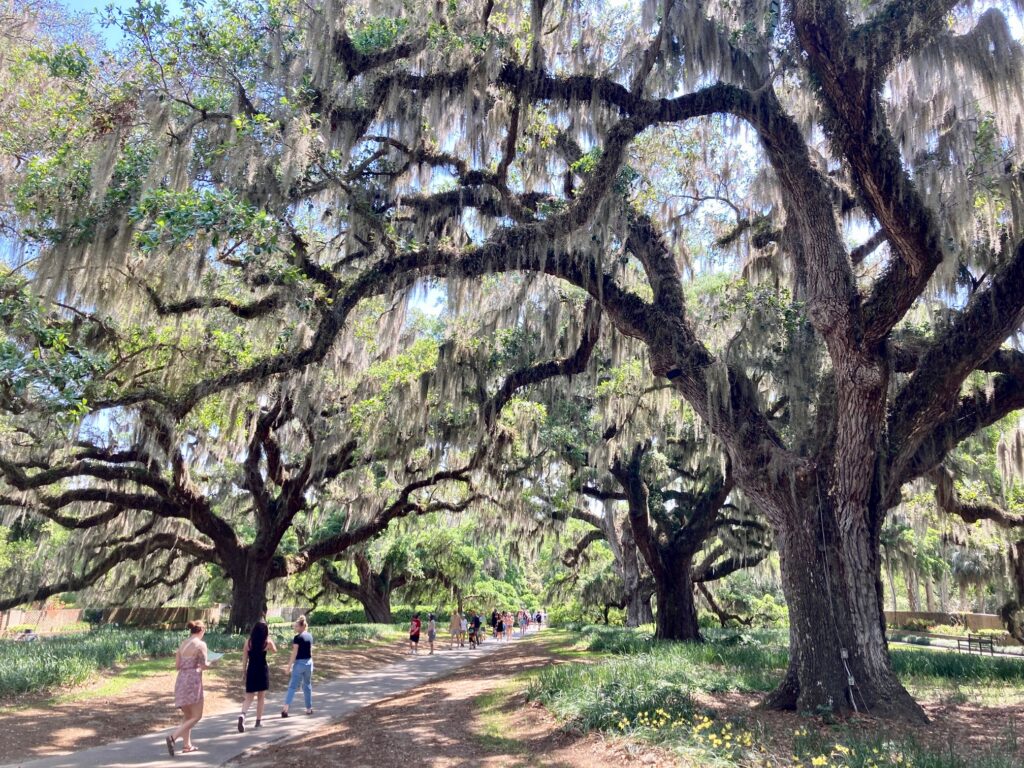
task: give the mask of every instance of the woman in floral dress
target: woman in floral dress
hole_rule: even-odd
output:
[[[176,666],[178,673],[175,685],[175,705],[181,709],[183,714],[183,723],[166,738],[166,745],[170,755],[174,757],[176,740],[182,737],[183,743],[182,753],[197,752],[197,747],[191,742],[191,731],[203,716],[204,696],[202,681],[203,670],[209,667],[207,646],[203,639],[205,632],[205,626],[201,620],[187,623],[190,635],[179,647],[176,654]]]

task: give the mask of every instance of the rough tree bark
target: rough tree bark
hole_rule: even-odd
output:
[[[266,593],[270,579],[270,558],[251,557],[247,554],[226,563],[225,572],[232,582],[231,603],[226,631],[248,632],[255,623],[265,618],[267,609]]]
[[[793,523],[776,531],[775,541],[780,557],[784,590],[790,615],[790,661],[783,684],[765,701],[768,707],[816,712],[850,711],[911,715],[920,710],[891,669],[885,633],[880,572],[868,546],[851,554],[839,541],[838,518],[833,507],[808,498],[794,514]],[[860,601],[850,598],[856,592]]]
[[[1009,545],[1008,550],[1011,580],[1014,591],[1014,597],[1007,601],[1000,609],[1000,615],[1007,630],[1018,642],[1024,643],[1024,540],[1019,540]]]

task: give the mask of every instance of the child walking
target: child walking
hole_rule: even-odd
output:
[[[410,623],[409,634],[410,654],[418,654],[418,645],[422,623],[419,616],[419,613],[415,613],[412,618]]]
[[[430,649],[428,655],[434,655],[434,644],[436,637],[437,631],[435,615],[431,612],[428,616],[427,636]]]

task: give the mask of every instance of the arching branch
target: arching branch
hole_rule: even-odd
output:
[[[564,552],[562,558],[562,563],[567,567],[571,569],[576,567],[584,553],[592,544],[606,540],[603,531],[594,529],[589,531],[578,541]]]
[[[1024,515],[1013,514],[992,503],[970,503],[962,500],[956,490],[952,472],[944,466],[940,466],[928,473],[928,479],[934,483],[936,504],[941,511],[958,516],[966,522],[973,523],[983,520],[991,521],[1004,528],[1024,527]]]
[[[0,599],[0,610],[7,610],[33,601],[42,600],[61,593],[83,589],[92,585],[119,565],[128,562],[142,560],[156,552],[179,549],[189,554],[208,557],[211,553],[209,548],[197,542],[192,542],[171,534],[158,534],[142,541],[119,546],[108,552],[104,553],[100,560],[87,567],[81,573],[22,593],[6,599]]]

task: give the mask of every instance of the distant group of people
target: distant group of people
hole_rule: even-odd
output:
[[[487,623],[494,638],[510,640],[516,630],[524,637],[531,624],[540,625],[543,614],[539,611],[532,613],[523,608],[515,612],[494,609]],[[457,610],[451,614],[448,630],[449,634],[449,649],[466,646],[467,641],[471,649],[477,647],[483,640],[482,632],[483,618],[479,612],[471,610],[463,614]],[[415,655],[419,654],[419,645],[423,629],[423,622],[419,613],[414,613],[410,621],[409,630],[409,654]],[[435,613],[428,613],[426,632],[429,649],[428,655],[434,654],[437,635],[437,621]]]
[[[204,639],[206,628],[203,621],[188,622],[189,637],[177,648],[175,659],[177,674],[175,685],[175,705],[182,710],[183,721],[165,740],[169,754],[175,757],[177,740],[182,739],[181,753],[193,753],[199,749],[191,740],[192,730],[202,718],[204,704],[203,673],[220,655],[210,655]],[[249,708],[255,700],[256,706],[254,728],[261,728],[270,675],[268,656],[277,652],[277,647],[269,633],[269,625],[264,621],[258,621],[253,627],[242,649],[242,679],[245,691],[237,724],[237,731],[245,733]],[[298,690],[302,691],[307,716],[313,714],[312,700],[313,638],[304,615],[295,620],[289,665],[291,671],[289,684],[280,717],[289,718],[289,708]],[[524,636],[532,623],[541,626],[543,615],[540,611],[531,614],[525,608],[514,612],[494,609],[488,622],[493,638],[511,640],[515,628]],[[483,641],[483,618],[478,611],[469,611],[465,614],[455,610],[449,622],[450,648],[464,647],[467,641],[472,649]],[[409,630],[409,652],[417,655],[423,624],[417,612],[411,620]],[[434,653],[437,634],[436,614],[429,613],[426,632],[430,655]]]
[[[522,608],[516,612],[494,609],[487,622],[493,638],[498,639],[510,640],[517,629],[521,637],[525,635],[531,625],[540,626],[543,619],[543,613],[539,610],[532,612]],[[467,641],[471,649],[477,647],[483,640],[482,632],[483,618],[479,612],[471,610],[464,614],[457,610],[451,614],[448,630],[449,634],[449,649],[466,646]],[[415,656],[419,651],[419,644],[423,630],[423,623],[419,613],[414,613],[410,621],[409,630],[409,653]],[[437,622],[435,613],[428,613],[426,632],[430,656],[435,652],[435,643],[437,636]]]
[[[525,636],[532,622],[540,625],[542,618],[541,612],[531,613],[525,609],[520,609],[514,613],[508,610],[502,611],[495,609],[491,614],[488,624],[495,639],[501,639],[510,640],[517,630],[520,636]]]
[[[175,756],[177,739],[182,739],[181,753],[196,752],[198,748],[191,740],[192,730],[203,716],[204,696],[202,674],[219,657],[211,658],[204,639],[206,628],[202,620],[188,623],[189,636],[179,647],[176,653],[175,705],[183,711],[183,722],[166,737],[166,745],[170,755]],[[259,621],[253,627],[243,647],[242,676],[245,691],[240,714],[237,720],[237,731],[246,731],[248,710],[255,699],[256,705],[254,728],[261,728],[270,673],[267,655],[278,652],[276,645],[269,635],[269,625],[264,621]],[[289,663],[291,674],[288,688],[280,715],[283,719],[289,717],[289,709],[298,689],[302,690],[306,714],[313,714],[312,701],[313,639],[305,616],[299,616],[295,623]]]

